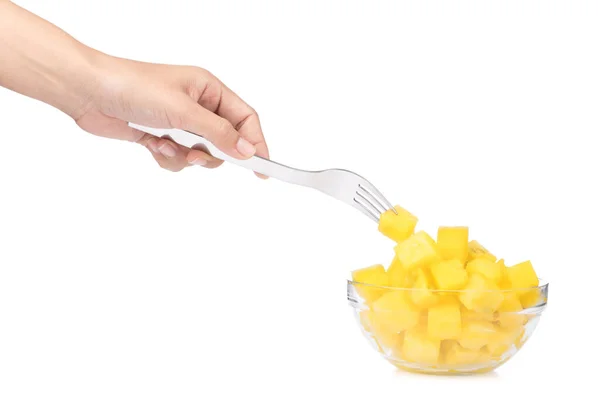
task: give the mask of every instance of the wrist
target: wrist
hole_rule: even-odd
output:
[[[83,115],[92,108],[94,107],[96,96],[101,85],[103,60],[109,57],[101,53],[80,43],[76,43],[73,47],[73,52],[69,55],[71,59],[62,66],[54,71],[56,76],[52,79],[56,82],[49,103],[65,113],[75,120],[79,119]]]

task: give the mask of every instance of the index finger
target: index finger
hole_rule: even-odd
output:
[[[231,123],[241,136],[250,142],[255,146],[258,156],[269,158],[269,154],[268,147],[265,140],[258,115],[255,110],[246,103],[241,98],[225,85],[221,83],[222,89],[220,102],[215,113],[220,116],[226,119]]]

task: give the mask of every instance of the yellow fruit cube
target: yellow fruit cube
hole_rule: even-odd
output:
[[[413,270],[416,275],[416,279],[413,285],[411,290],[409,291],[412,300],[418,307],[423,308],[428,308],[432,306],[438,302],[438,296],[430,289],[433,289],[432,285],[425,271],[420,268]]]
[[[507,268],[503,259],[501,259],[496,263],[500,266],[502,274],[502,278],[500,282],[498,284],[499,288],[503,290],[509,290],[511,289],[511,285],[509,279],[508,281]]]
[[[402,348],[402,356],[406,361],[425,364],[437,364],[438,362],[440,351],[440,340],[430,338],[422,329],[412,329],[405,332]]]
[[[461,317],[464,322],[472,321],[483,322],[496,322],[497,313],[485,313],[473,311],[467,309],[463,306],[461,309]]]
[[[456,305],[460,307],[461,303],[459,299],[459,295],[460,291],[450,291],[446,292],[438,292],[438,293],[440,297],[439,302],[440,300],[440,304],[451,304]]]
[[[539,289],[535,288],[521,293],[519,297],[521,304],[524,309],[532,307],[545,302],[545,298],[542,295]]]
[[[522,327],[519,334],[516,339],[514,343],[518,350],[519,349],[524,345],[524,343],[527,341],[528,337],[526,337],[526,329],[523,327]]]
[[[427,327],[428,316],[428,312],[424,311],[425,312],[421,312],[420,318],[418,324],[416,325],[424,331],[426,331]]]
[[[442,340],[447,339],[459,339],[461,332],[461,313],[459,305],[456,303],[442,303],[430,308],[428,312],[428,325],[427,332],[429,337]]]
[[[525,316],[517,313],[523,310],[519,297],[513,292],[503,292],[504,298],[498,309],[498,322],[501,327],[508,329],[520,328],[525,323]]]
[[[389,278],[389,285],[392,287],[402,288],[406,288],[410,287],[412,283],[411,274],[410,270],[404,268],[398,259],[395,256],[387,271]]]
[[[503,270],[502,265],[494,262],[487,258],[483,257],[481,258],[477,258],[471,261],[467,264],[466,269],[468,273],[478,273],[498,284],[502,281],[503,277]]]
[[[499,331],[492,336],[486,347],[491,357],[495,359],[502,358],[506,353],[510,351],[519,335],[520,335],[520,330],[515,331]]]
[[[478,363],[481,364],[489,364],[491,360],[491,357],[488,350],[484,347],[479,353]]]
[[[358,293],[367,303],[371,303],[380,297],[386,290],[381,288],[381,287],[389,285],[389,280],[388,275],[382,265],[375,265],[373,266],[357,270],[352,273],[352,277],[353,281],[363,285],[354,285]]]
[[[507,276],[510,283],[513,289],[522,289],[532,287],[537,287],[539,283],[539,280],[532,265],[530,261],[526,261],[507,268]]]
[[[431,274],[436,287],[442,290],[454,290],[463,288],[467,282],[468,278],[467,273],[462,264],[459,260],[453,259],[436,263],[431,266]]]
[[[480,362],[481,354],[479,351],[475,351],[464,348],[454,341],[446,350],[444,354],[444,364],[448,365],[457,366],[466,366],[478,363]]]
[[[385,268],[379,264],[357,270],[352,273],[352,278],[354,282],[376,286],[388,286],[388,276],[386,273]]]
[[[493,255],[484,247],[478,242],[475,240],[473,240],[468,243],[469,252],[468,250],[468,261],[471,261],[477,258],[485,257],[495,262],[497,258]]]
[[[493,342],[495,343],[491,343],[486,346],[487,350],[491,357],[493,359],[497,360],[501,358],[510,350],[511,346],[511,344],[507,343],[503,343]]]
[[[477,321],[474,320],[470,321],[464,321],[460,337],[458,341],[461,346],[467,349],[474,350],[479,350],[487,344],[496,332],[496,329],[492,323],[487,321]]]
[[[486,348],[492,357],[493,358],[499,358],[511,349],[519,339],[523,331],[523,327],[518,327],[520,328],[510,330],[498,329],[495,334],[490,337],[490,341],[486,344]]]
[[[420,314],[420,310],[409,300],[407,291],[401,290],[386,293],[373,303],[373,315],[376,322],[386,326],[390,330],[394,332],[400,332],[411,328],[419,323]]]
[[[399,206],[395,206],[396,214],[392,210],[388,210],[381,215],[378,228],[381,233],[387,237],[397,242],[401,242],[407,238],[413,233],[418,221],[417,217],[416,217],[406,210]]]
[[[405,332],[401,332],[403,333],[399,333],[394,345],[390,347],[389,352],[392,357],[397,358],[402,358],[402,348],[404,341]]]
[[[371,322],[371,311],[367,310],[363,310],[358,313],[359,321],[363,328],[366,332],[370,332],[372,331]]]
[[[504,297],[502,293],[494,282],[488,280],[478,273],[474,273],[469,276],[469,281],[459,296],[462,303],[468,310],[489,314],[495,312],[503,301]]]
[[[440,357],[444,357],[456,344],[457,346],[457,341],[455,340],[442,340],[440,343]]]
[[[431,237],[425,231],[419,231],[400,243],[395,247],[396,257],[404,268],[409,270],[414,268],[427,266],[438,259],[438,255],[435,243]]]
[[[401,338],[401,334],[387,324],[386,324],[372,312],[370,316],[374,319],[371,323],[371,330],[372,336],[382,351],[382,352],[386,353],[397,346],[402,337]]]
[[[437,247],[441,258],[446,260],[451,259],[455,259],[463,263],[468,259],[468,227],[439,227],[437,237]]]

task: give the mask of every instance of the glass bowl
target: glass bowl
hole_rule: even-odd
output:
[[[464,290],[437,290],[384,287],[348,281],[347,286],[348,301],[353,308],[361,330],[374,349],[396,367],[413,372],[443,375],[463,375],[489,372],[511,359],[532,335],[547,304],[548,284],[540,280],[540,286],[532,288],[488,291]],[[427,305],[417,307],[413,301]],[[468,302],[471,311],[463,304]]]

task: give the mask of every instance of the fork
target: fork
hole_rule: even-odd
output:
[[[292,168],[261,157],[256,156],[243,160],[236,159],[224,153],[203,137],[181,129],[158,129],[130,123],[130,127],[158,137],[167,135],[180,145],[191,148],[202,144],[215,157],[224,161],[229,162],[261,174],[289,183],[315,189],[347,204],[358,210],[377,223],[384,211],[391,210],[397,214],[395,209],[382,194],[366,179],[351,171],[340,169],[332,169],[317,171],[309,171]]]

